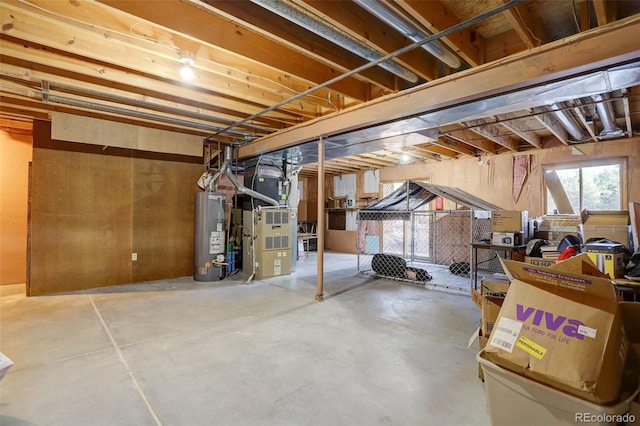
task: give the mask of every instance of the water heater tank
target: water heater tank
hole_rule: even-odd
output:
[[[220,280],[225,277],[226,266],[225,261],[226,215],[225,211],[226,197],[224,193],[212,192],[196,192],[195,207],[194,263],[194,281],[209,281]]]

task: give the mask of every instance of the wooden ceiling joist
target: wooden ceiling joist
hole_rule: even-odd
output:
[[[497,65],[492,63],[466,71],[464,78],[442,80],[385,97],[383,102],[377,99],[360,106],[336,113],[329,117],[320,117],[302,127],[293,127],[265,137],[256,142],[245,145],[240,149],[240,158],[252,157],[263,151],[275,151],[305,142],[320,135],[331,135],[343,133],[368,125],[423,113],[471,99],[498,93],[506,87],[515,87],[526,82],[535,81],[539,83],[578,72],[583,73],[591,67],[618,64],[621,57],[637,56],[637,28],[640,23],[640,16],[634,16],[591,31],[541,46],[523,54],[506,58]]]

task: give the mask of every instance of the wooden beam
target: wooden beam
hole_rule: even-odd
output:
[[[622,99],[625,116],[625,120],[626,124],[628,138],[633,137],[633,130],[631,116],[630,106],[629,101],[630,91],[627,89],[623,89],[622,94],[623,98]]]
[[[52,22],[43,22],[20,11],[13,11],[2,8],[0,12],[0,20],[12,22],[12,28],[5,33],[17,42],[8,47],[3,34],[3,55],[29,61],[37,68],[50,70],[54,67],[76,74],[88,75],[107,84],[106,80],[117,82],[127,81],[142,88],[152,88],[155,84],[151,80],[161,81],[174,80],[180,81],[178,60],[167,57],[155,57],[151,54],[138,51],[134,48],[118,43],[103,49],[96,49],[96,45],[104,44],[104,37],[98,34],[89,34],[71,29]],[[207,95],[213,93],[209,88],[216,88],[217,93],[229,99],[244,99],[245,106],[247,100],[256,103],[254,107],[257,111],[289,97],[282,94],[282,86],[276,90],[268,90],[263,86],[256,86],[234,80],[209,71],[203,65],[198,72],[198,78],[188,86],[192,90],[191,99],[196,98],[193,94],[194,89]],[[291,104],[280,110],[288,110],[310,118],[317,116],[316,106],[317,100],[302,99],[300,103]],[[163,85],[171,88],[166,93],[170,94],[180,90],[177,85],[165,84]],[[36,49],[20,47],[24,42],[35,43]],[[85,62],[73,55],[84,56]],[[125,70],[120,64],[127,64],[129,68]],[[71,63],[75,63],[78,67],[72,68]],[[11,50],[4,49],[12,46]],[[67,51],[74,55],[62,52]],[[69,64],[63,64],[68,60]]]
[[[206,3],[206,10],[212,14],[224,16],[231,20],[236,25],[244,28],[243,37],[237,39],[234,43],[233,51],[237,51],[237,44],[245,42],[244,37],[249,30],[264,37],[265,50],[272,49],[272,56],[278,58],[282,55],[289,55],[291,51],[306,56],[305,61],[300,63],[299,67],[303,69],[310,66],[321,66],[326,65],[342,72],[346,72],[365,63],[365,59],[292,22],[273,13],[259,5],[246,1],[218,1]],[[373,67],[353,77],[389,90],[394,90],[396,86],[396,76],[379,67]],[[199,7],[203,3],[186,0],[186,3],[191,3]],[[121,3],[121,0],[114,0],[113,3]],[[145,11],[140,13],[149,13]],[[286,52],[283,47],[287,48]]]
[[[510,30],[505,32],[504,32],[485,40],[483,52],[485,63],[503,59],[504,58],[527,50],[527,47],[517,34],[515,30]]]
[[[573,110],[580,121],[586,129],[594,142],[600,141],[595,133],[595,129],[593,125],[593,120],[588,120],[582,109],[582,106],[579,99],[576,99],[575,102],[576,104]]]
[[[461,143],[471,146],[487,153],[495,154],[497,151],[495,142],[488,140],[485,137],[466,129],[451,129],[443,132],[446,136]]]
[[[265,33],[256,33],[256,28],[231,16],[216,8],[216,2],[202,3],[174,0],[154,0],[154,7],[149,7],[148,3],[142,1],[99,0],[104,4],[146,20],[179,33],[188,34],[195,39],[248,59],[255,63],[259,63],[284,72],[282,81],[286,81],[289,75],[297,76],[309,82],[320,83],[335,77],[335,68],[314,61],[310,61],[310,57],[285,45],[279,45]],[[366,86],[353,77],[337,83],[331,89],[363,101],[368,96]],[[251,5],[242,1],[247,7]]]
[[[514,140],[507,136],[503,135],[498,126],[480,119],[478,120],[470,120],[462,125],[472,126],[470,130],[481,135],[494,142],[512,151],[517,152],[518,150],[518,143]]]
[[[534,107],[531,111],[535,116],[536,120],[537,120],[545,127],[560,141],[565,145],[569,145],[569,136],[567,130],[559,124],[558,120],[553,116],[551,112],[544,107]]]
[[[528,48],[532,48],[542,44],[541,35],[537,35],[534,33],[535,29],[534,24],[536,21],[526,7],[527,6],[522,4],[513,7],[503,12],[503,13],[520,38]],[[504,3],[509,3],[510,0],[503,0]]]
[[[319,134],[332,135],[347,132],[381,123],[426,113],[492,95],[497,95],[534,82],[539,84],[584,73],[595,67],[601,68],[640,57],[640,52],[637,47],[637,29],[640,24],[640,15],[634,15],[593,31],[589,31],[546,44],[530,51],[489,64],[458,73],[455,78],[442,79],[380,99],[361,105],[278,132],[241,147],[239,151],[240,158],[252,157],[262,152],[270,152],[317,139]]]
[[[331,160],[336,162],[338,164],[350,164],[357,165],[358,167],[362,166],[370,168],[380,167],[382,165],[386,165],[385,163],[376,161],[370,159],[364,158],[357,156],[348,156],[350,157],[345,157],[341,159],[337,159]]]
[[[448,158],[457,158],[457,153],[454,151],[437,143],[433,142],[428,144],[420,145],[413,146],[412,149],[417,150],[422,150],[427,152],[431,154],[436,154]]]
[[[145,74],[156,75],[166,79],[178,79],[180,46],[186,40],[197,45],[195,69],[198,77],[189,84],[197,86],[201,84],[203,89],[215,87],[219,90],[225,90],[229,84],[240,89],[244,86],[252,86],[256,89],[253,97],[268,89],[268,93],[275,95],[280,91],[280,100],[285,99],[287,95],[307,89],[312,83],[325,81],[335,75],[335,70],[320,65],[304,71],[315,75],[316,80],[302,78],[292,71],[296,68],[301,71],[302,57],[295,63],[295,54],[278,58],[283,67],[290,66],[290,71],[252,61],[239,60],[238,54],[233,54],[209,40],[187,39],[169,27],[161,27],[107,7],[97,2],[81,2],[77,8],[66,3],[34,0],[33,4],[41,8],[28,12],[23,2],[15,0],[5,0],[2,9],[3,34],[11,35],[64,52],[68,52],[121,67],[125,63],[129,69]],[[173,0],[160,0],[146,10],[163,9],[166,14],[174,13],[174,23],[185,25],[184,21],[198,13],[196,20],[206,19],[209,15],[181,2]],[[345,91],[340,90],[340,84],[326,90],[340,93],[350,98],[365,100],[370,98],[369,86],[354,79],[347,79],[342,83]],[[223,38],[228,35],[210,30],[215,27],[210,20],[206,25],[192,27],[198,32],[208,31],[210,36]],[[197,70],[203,70],[210,73],[208,78],[218,78],[217,86],[209,84]],[[143,2],[115,2],[121,5],[147,4]],[[146,37],[138,32],[153,34],[155,38]],[[250,43],[257,40],[248,40],[246,34],[243,40]],[[75,21],[65,20],[74,17],[79,14]],[[77,22],[87,22],[84,27]],[[226,28],[233,25],[226,21]],[[237,30],[230,33],[239,36]],[[193,34],[187,29],[184,34]],[[100,67],[96,65],[94,70],[99,71]],[[265,51],[264,56],[272,55]],[[132,33],[131,27],[138,31]]]
[[[401,7],[406,10],[428,30],[434,34],[460,23],[441,1],[408,0],[395,0]],[[474,67],[479,65],[483,62],[478,45],[482,45],[484,41],[479,36],[467,28],[451,34],[440,39],[444,44],[461,57],[469,64]]]
[[[598,26],[602,26],[616,20],[616,15],[615,2],[607,0],[593,0],[592,2],[595,12],[598,24]]]
[[[2,54],[1,73],[18,76],[25,81],[30,80],[39,81],[43,80],[112,95],[124,96],[138,101],[154,99],[159,105],[173,106],[180,104],[187,110],[205,112],[235,121],[261,110],[261,104],[251,104],[236,97],[232,97],[225,93],[210,91],[202,91],[195,87],[174,85],[162,79],[158,80],[144,75],[138,75],[104,64],[93,68],[85,62],[75,58],[61,56],[33,45],[25,46],[19,45],[0,35],[0,50]],[[292,111],[279,110],[271,112],[255,120],[252,124],[260,124],[278,129],[299,122],[300,116]]]
[[[372,153],[366,153],[358,154],[359,156],[371,159],[373,159],[377,162],[382,166],[385,167],[391,164],[395,164],[395,160],[386,159],[388,158],[383,154],[379,152],[374,152]]]
[[[536,133],[526,128],[519,123],[519,118],[515,117],[511,119],[509,118],[513,116],[513,114],[504,114],[499,117],[500,123],[498,123],[518,136],[524,140],[528,143],[538,148],[542,148],[542,144],[541,139]],[[505,119],[509,119],[509,121],[504,121]]]
[[[409,42],[405,36],[382,22],[376,22],[376,25],[372,26],[370,17],[360,6],[350,1],[302,0],[292,0],[297,4],[312,12],[327,22],[372,48],[382,52],[392,52],[406,46]],[[395,58],[398,63],[406,67],[425,79],[430,81],[438,77],[435,72],[436,66],[436,59],[417,48]]]
[[[575,214],[575,213],[569,199],[555,170],[544,171],[544,179],[546,186],[550,193],[553,199],[559,214]]]
[[[457,153],[474,157],[478,155],[477,151],[467,148],[467,145],[447,136],[448,135],[444,135],[439,138],[439,140],[433,143],[446,148]]]

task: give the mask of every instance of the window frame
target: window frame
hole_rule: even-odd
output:
[[[544,205],[543,207],[545,214],[548,214],[549,202],[549,192],[545,177],[546,173],[550,171],[573,169],[579,169],[579,193],[580,201],[579,211],[573,213],[579,215],[583,208],[583,187],[582,168],[619,165],[620,197],[620,205],[617,210],[625,210],[624,206],[628,205],[627,186],[627,173],[628,157],[612,157],[614,158],[598,159],[548,164],[542,167],[542,182],[544,198]]]

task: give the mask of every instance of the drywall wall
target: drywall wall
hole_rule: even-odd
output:
[[[38,121],[34,127],[34,146],[32,171],[29,276],[26,294],[33,295],[75,290],[192,275],[193,271],[193,245],[194,195],[197,190],[196,181],[203,171],[202,158],[150,153],[111,147],[104,149],[98,146],[50,140],[50,123]],[[136,253],[138,260],[132,261],[132,253]]]
[[[1,213],[0,218],[0,257],[1,261],[0,274],[0,284],[26,283],[27,229],[27,200],[29,165],[32,153],[32,138],[30,134],[1,131],[0,136],[0,209]]]
[[[585,155],[579,155],[567,146],[531,151],[527,154],[531,165],[530,172],[517,201],[514,201],[512,184],[513,174],[514,154],[506,154],[482,157],[481,162],[476,158],[454,160],[381,169],[381,182],[392,182],[428,177],[432,183],[460,188],[489,202],[509,210],[528,210],[530,217],[544,214],[545,201],[542,170],[544,166],[602,159],[627,158],[626,191],[626,201],[635,201],[640,200],[640,137],[623,140],[578,145],[579,150]],[[456,208],[449,201],[445,201],[445,209]]]

